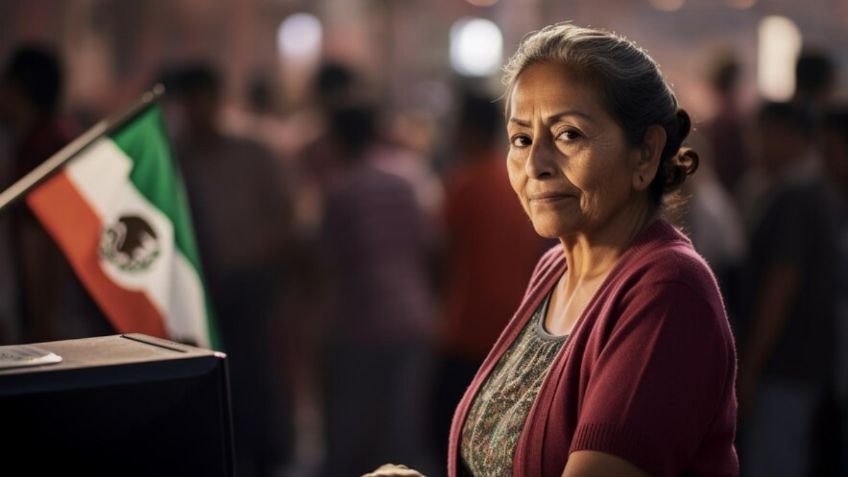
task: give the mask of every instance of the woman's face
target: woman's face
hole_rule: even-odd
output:
[[[639,149],[628,146],[622,129],[605,109],[597,92],[572,78],[565,66],[552,63],[541,63],[530,66],[520,74],[511,96],[507,129],[510,143],[507,161],[510,181],[537,233],[547,238],[562,238],[581,233],[589,233],[604,226],[621,215],[632,201],[638,174]]]

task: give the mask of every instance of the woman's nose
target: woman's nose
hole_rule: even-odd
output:
[[[528,177],[539,179],[549,177],[554,175],[556,166],[556,162],[555,158],[556,152],[555,147],[547,141],[543,140],[536,140],[531,147],[528,158],[525,164],[525,171]]]

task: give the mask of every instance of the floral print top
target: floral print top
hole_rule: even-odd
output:
[[[514,453],[528,414],[552,363],[568,336],[553,336],[544,329],[544,319],[550,298],[550,293],[538,308],[531,319],[495,367],[475,397],[462,431],[460,449],[465,472],[475,477],[508,477],[512,475]]]

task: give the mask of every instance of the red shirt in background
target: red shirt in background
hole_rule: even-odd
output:
[[[502,154],[459,165],[446,186],[445,212],[446,228],[448,239],[447,299],[442,339],[448,353],[478,362],[484,358],[521,301],[523,290],[537,261],[550,243],[537,235],[510,184]]]

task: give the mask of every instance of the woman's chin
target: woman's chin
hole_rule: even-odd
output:
[[[534,228],[537,234],[544,238],[551,239],[558,239],[575,233],[575,228],[562,223],[548,223],[550,222],[539,223],[533,222]]]

